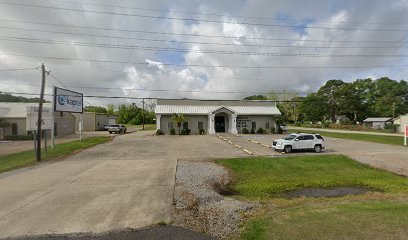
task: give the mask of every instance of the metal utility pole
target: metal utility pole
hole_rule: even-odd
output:
[[[143,98],[142,103],[142,119],[143,129],[142,127],[143,131],[145,129],[145,125],[144,112],[145,101]]]
[[[40,96],[38,112],[37,127],[37,139],[36,137],[37,142],[36,147],[37,147],[36,152],[37,150],[36,159],[38,162],[41,161],[41,145],[42,121],[42,116],[43,102],[45,85],[46,77],[46,73],[45,66],[43,63],[41,67],[42,71],[42,79]]]

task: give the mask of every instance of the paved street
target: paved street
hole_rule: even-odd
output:
[[[38,166],[0,175],[0,237],[11,237],[27,235],[54,234],[60,234],[82,232],[103,232],[115,229],[138,228],[169,220],[171,208],[177,158],[207,159],[212,157],[245,156],[243,152],[230,146],[214,136],[153,136],[151,132],[140,132],[116,137],[112,142],[89,149],[62,161],[47,163]]]

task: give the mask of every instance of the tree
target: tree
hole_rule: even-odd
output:
[[[172,119],[172,120],[177,123],[176,124],[178,129],[179,136],[180,135],[180,131],[181,125],[183,122],[188,121],[189,118],[183,114],[173,114]]]
[[[339,113],[340,109],[340,99],[343,95],[342,96],[341,88],[345,83],[341,80],[328,80],[325,85],[320,88],[317,93],[328,105],[328,107],[330,118],[332,122],[336,122],[336,118]]]
[[[267,97],[263,95],[253,95],[251,96],[245,97],[244,100],[268,100],[268,97]]]
[[[84,109],[85,112],[90,112],[103,113],[107,113],[107,109],[103,107],[99,106],[86,106]]]
[[[106,109],[108,114],[110,115],[114,115],[115,113],[115,108],[113,104],[108,104]]]
[[[303,116],[304,120],[314,122],[322,121],[325,117],[325,115],[328,109],[328,107],[326,103],[323,98],[315,93],[311,93],[313,94],[308,94],[304,99],[303,97],[303,101],[300,105],[300,111]]]

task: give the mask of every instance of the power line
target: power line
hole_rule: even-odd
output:
[[[191,67],[212,68],[227,68],[250,69],[306,69],[304,70],[311,69],[350,69],[373,68],[382,68],[403,67],[407,67],[408,64],[398,65],[390,65],[354,66],[246,66],[224,65],[211,65],[189,64],[184,64],[162,63],[158,63],[155,65],[165,66]],[[64,57],[40,56],[9,53],[2,53],[2,55],[11,56],[31,58],[50,59],[54,60],[73,61],[86,62],[109,63],[121,64],[148,65],[154,65],[156,63],[144,62],[121,61],[117,60],[95,59],[70,58]]]
[[[83,97],[92,98],[111,99],[126,99],[141,100],[145,99],[149,100],[150,99],[155,100],[159,99],[172,100],[186,100],[186,98],[168,98],[146,97],[142,97],[114,96],[91,95],[90,95],[83,95]],[[2,93],[11,94],[27,95],[31,95],[35,96],[40,94],[36,93],[16,92],[4,92]],[[267,100],[265,101],[276,102],[302,102],[304,101],[298,100]],[[231,99],[231,101],[234,101],[241,100],[243,99]],[[46,96],[53,96],[53,94],[43,94]],[[198,100],[205,100],[203,99],[195,99]],[[213,100],[211,99],[205,99],[208,100]]]
[[[408,29],[397,29],[375,28],[359,28],[337,27],[327,27],[315,26],[293,25],[272,24],[264,23],[239,22],[233,21],[208,20],[193,18],[185,18],[162,16],[157,16],[138,14],[122,13],[103,11],[90,10],[71,8],[61,7],[47,6],[30,4],[18,3],[4,2],[0,2],[0,4],[16,6],[20,6],[37,8],[41,8],[66,11],[77,12],[94,13],[101,14],[122,16],[155,19],[163,19],[180,21],[199,22],[230,24],[242,25],[255,26],[272,27],[285,28],[300,28],[319,29],[330,30],[334,29],[338,30],[357,31],[371,31],[394,32],[408,32]]]
[[[222,43],[211,42],[189,41],[183,41],[160,39],[133,37],[114,36],[97,34],[81,33],[76,33],[60,31],[55,31],[39,29],[26,28],[12,27],[0,26],[0,28],[4,29],[19,30],[35,32],[40,32],[58,34],[77,36],[83,36],[103,38],[119,39],[130,40],[134,40],[154,42],[160,42],[182,44],[189,44],[212,45],[226,46],[241,47],[253,47],[276,48],[301,48],[324,49],[363,49],[380,49],[403,48],[407,48],[408,46],[403,45],[395,46],[316,46],[294,45],[286,45],[250,44],[244,44]],[[379,42],[381,43],[397,43],[395,42]],[[373,43],[372,40],[364,43]],[[292,40],[290,39],[282,39],[285,40]],[[282,40],[281,38],[276,40]]]
[[[199,37],[216,38],[235,39],[256,40],[279,41],[285,41],[308,42],[326,42],[333,43],[337,42],[342,43],[340,42],[347,43],[382,43],[380,44],[389,43],[402,43],[399,41],[379,41],[371,40],[367,41],[359,40],[335,40],[313,39],[299,39],[279,38],[257,37],[240,37],[220,35],[193,34],[191,33],[178,33],[164,32],[141,30],[137,30],[116,28],[98,27],[87,26],[75,25],[61,24],[41,22],[27,21],[22,20],[2,19],[0,17],[0,21],[7,22],[21,23],[51,26],[62,27],[66,27],[86,29],[110,31],[127,32],[139,33],[150,34],[167,35],[182,36]]]
[[[38,68],[34,68],[30,67],[32,68],[16,68],[4,69],[0,69],[0,72],[17,71],[21,71],[32,70],[38,70]]]
[[[106,4],[102,4],[83,2],[68,1],[58,0],[53,0],[50,2],[58,2],[72,4],[76,4],[88,6],[99,6],[111,8],[116,8],[130,10],[128,9],[135,10],[140,10],[157,12],[168,13],[176,13],[207,16],[226,17],[236,18],[253,19],[259,19],[268,20],[281,21],[298,22],[311,21],[308,19],[302,19],[280,18],[275,17],[255,16],[231,15],[212,13],[189,12],[185,11],[163,10],[159,9],[147,8],[137,7],[123,6]],[[334,23],[360,24],[365,25],[397,25],[404,26],[407,24],[395,23],[391,23],[393,22],[388,23],[368,22],[344,21],[339,21],[319,20],[310,20],[315,22]],[[40,0],[43,1],[50,1],[48,0]]]
[[[5,2],[0,2],[0,4],[16,6],[23,6],[28,7],[49,9],[58,10],[77,12],[94,13],[98,14],[115,15],[121,16],[134,17],[154,19],[162,19],[182,21],[199,22],[230,24],[242,25],[257,26],[269,27],[290,28],[304,28],[313,29],[334,30],[339,30],[356,31],[354,30],[363,31],[372,31],[395,32],[408,32],[408,29],[396,29],[374,28],[359,28],[337,27],[308,26],[300,25],[286,25],[276,24],[260,23],[240,22],[230,21],[212,20],[208,20],[192,18],[183,18],[163,16],[156,16],[139,14],[119,13],[115,12],[101,11],[80,9],[59,7],[38,5],[30,4],[17,3]]]
[[[151,46],[131,45],[124,45],[100,43],[81,42],[73,41],[53,40],[34,38],[27,38],[8,36],[0,36],[0,40],[11,41],[27,42],[31,43],[50,44],[54,44],[86,47],[109,48],[113,49],[136,50],[148,51],[163,52],[174,52],[187,53],[191,52],[202,53],[214,54],[229,55],[258,55],[262,56],[283,57],[350,57],[370,57],[368,58],[377,57],[407,57],[408,55],[400,54],[332,54],[320,54],[298,53],[291,53],[269,52],[234,51],[212,50],[197,50],[193,49],[181,48],[163,47],[163,48]]]

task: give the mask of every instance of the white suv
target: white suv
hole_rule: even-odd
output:
[[[281,139],[277,139],[273,141],[272,146],[272,148],[276,150],[277,151],[284,151],[285,153],[289,153],[293,150],[313,150],[318,153],[322,152],[325,148],[323,136],[322,138],[321,135],[317,134],[301,133],[297,133],[295,134],[291,134]]]

